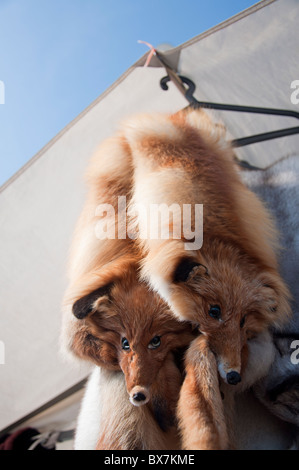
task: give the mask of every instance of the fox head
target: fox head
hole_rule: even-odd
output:
[[[115,284],[97,290],[77,301],[73,306],[73,314],[82,321],[82,328],[74,342],[73,347],[79,355],[92,360],[97,364],[112,369],[121,369],[124,374],[129,398],[132,404],[136,406],[144,405],[152,399],[156,391],[166,386],[162,382],[166,379],[164,370],[170,354],[187,347],[195,335],[190,324],[176,320],[164,301],[144,284],[127,275],[125,280],[115,282]],[[174,373],[181,379],[181,373],[172,359]],[[172,386],[170,377],[168,386]]]
[[[197,257],[180,259],[176,266],[167,296],[173,311],[180,318],[197,324],[199,331],[206,336],[210,347],[216,357],[220,376],[229,384],[236,384],[241,381],[242,371],[246,366],[247,354],[247,343],[259,333],[272,325],[279,326],[280,318],[285,319],[289,311],[288,290],[276,271],[258,267],[256,262],[238,254],[237,248],[223,245],[214,247],[215,252],[203,255],[198,252]]]

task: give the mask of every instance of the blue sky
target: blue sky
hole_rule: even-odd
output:
[[[148,0],[0,0],[0,83],[5,85],[5,104],[0,104],[0,185],[6,181],[53,137],[95,99],[148,50],[145,46],[137,43],[139,39],[147,41],[156,46],[165,42],[176,46],[186,41],[256,3],[256,1],[242,0]]]

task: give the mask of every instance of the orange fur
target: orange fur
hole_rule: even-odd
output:
[[[188,352],[186,360],[186,377],[182,387],[178,410],[178,414],[182,436],[182,445],[184,449],[214,450],[228,448],[228,439],[227,430],[224,423],[225,422],[223,406],[220,391],[215,356],[211,351],[204,337],[200,336],[192,344]]]
[[[179,346],[186,345],[191,338],[190,328],[173,320],[164,302],[143,284],[137,283],[136,274],[136,247],[127,236],[125,240],[114,239],[98,240],[95,235],[95,227],[97,222],[96,211],[98,204],[111,204],[117,211],[117,196],[126,196],[129,200],[132,187],[132,168],[130,164],[130,150],[122,135],[118,134],[102,144],[89,165],[86,175],[88,186],[87,198],[75,231],[70,254],[69,285],[65,295],[63,307],[63,322],[61,335],[63,350],[78,358],[87,360],[116,374],[120,369],[120,326],[125,324],[128,338],[134,333],[139,343],[147,333],[148,327],[162,326],[169,332],[165,337],[167,344],[157,359],[151,360],[140,348],[143,355],[136,352],[133,364],[128,364],[128,359],[131,355],[124,355],[121,362],[124,373],[128,380],[128,390],[131,391],[131,384],[146,386],[150,391],[152,399],[143,407],[133,407],[127,395],[127,404],[123,399],[116,402],[113,408],[105,410],[97,448],[104,449],[178,449],[180,444],[176,426],[171,426],[166,433],[162,431],[155,418],[158,404],[169,421],[175,420],[175,409],[182,379],[182,375],[175,364],[173,352]],[[73,307],[76,302],[98,289],[112,283],[113,287],[111,294],[114,301],[102,295],[96,302],[99,312],[95,312],[92,317],[80,320],[73,316]],[[121,397],[114,389],[111,394]],[[114,228],[118,231],[118,219]],[[104,309],[104,316],[99,314]]]
[[[126,420],[131,420],[130,414],[137,415],[133,405],[146,407],[146,411],[138,412],[143,416],[144,424],[151,422],[151,427],[161,434],[161,447],[166,440],[168,446],[181,448],[176,425],[176,408],[182,381],[182,373],[175,360],[176,355],[186,348],[194,337],[190,324],[176,321],[167,306],[158,295],[150,291],[146,285],[137,281],[135,272],[131,269],[123,279],[115,282],[109,293],[92,300],[91,310],[87,317],[81,320],[82,328],[76,332],[72,348],[80,357],[90,360],[103,367],[113,370],[121,369],[125,377],[127,392],[131,402],[131,409],[125,411],[119,410],[118,419],[122,424],[115,423],[114,433],[110,428],[109,443],[105,436],[107,423],[104,423],[97,449],[131,449],[136,445],[139,449],[147,447],[147,442],[141,438],[145,431],[132,429],[128,433],[127,439],[120,438],[118,428],[124,427]],[[130,348],[126,351],[121,344],[125,337]],[[159,338],[158,347],[152,347],[151,340]],[[142,394],[143,400],[136,399]],[[87,295],[86,303],[91,295]]]
[[[134,170],[132,204],[140,203],[149,208],[151,204],[178,204],[182,209],[184,204],[203,204],[203,245],[201,249],[185,250],[185,237],[169,240],[145,238],[137,240],[142,251],[142,276],[166,300],[178,319],[194,322],[204,335],[206,356],[209,349],[214,354],[219,373],[225,381],[232,380],[229,376],[231,372],[240,378],[246,368],[247,342],[272,326],[282,325],[290,314],[289,291],[278,273],[278,236],[271,217],[259,199],[242,184],[235,165],[232,151],[208,117],[203,111],[194,110],[187,112],[181,112],[173,116],[141,116],[127,123],[124,133],[130,145]],[[187,376],[182,391],[179,410],[180,420],[184,436],[184,448],[190,449],[214,447],[225,448],[227,444],[223,430],[223,442],[219,440],[220,433],[210,431],[210,425],[206,424],[206,433],[202,431],[202,420],[198,412],[199,408],[210,417],[206,419],[219,429],[213,407],[220,413],[216,397],[213,406],[205,387],[205,379],[212,386],[218,388],[217,383],[209,378],[202,370],[204,352],[195,360],[190,352],[186,365]],[[140,234],[144,232],[145,219],[136,215],[134,222],[138,227]],[[220,315],[212,319],[212,311],[216,308]],[[198,430],[198,441],[193,434],[194,428]],[[189,403],[190,395],[194,400]],[[200,337],[198,345],[203,343]]]
[[[71,253],[70,282],[65,298],[63,336],[67,349],[100,365],[115,370],[121,365],[126,376],[128,389],[139,381],[123,359],[116,353],[115,340],[128,311],[128,335],[141,330],[133,318],[148,319],[142,306],[134,310],[136,301],[131,288],[137,283],[130,274],[139,262],[142,276],[166,301],[177,319],[191,321],[203,334],[191,346],[186,363],[186,378],[181,391],[178,412],[184,449],[211,448],[225,448],[230,445],[226,423],[226,412],[220,399],[218,371],[224,377],[231,369],[240,373],[246,378],[248,341],[265,331],[270,325],[281,325],[289,313],[288,290],[278,273],[277,250],[277,234],[270,216],[257,197],[242,184],[234,163],[232,151],[224,141],[222,129],[216,128],[202,111],[179,112],[175,116],[157,115],[140,116],[125,123],[120,134],[104,143],[88,170],[89,191],[86,204],[78,224]],[[148,207],[152,204],[199,204],[204,206],[204,241],[201,249],[185,251],[185,238],[165,240],[139,239],[134,242],[129,239],[99,240],[95,237],[96,205],[107,202],[115,208],[118,195],[127,196],[131,224],[142,231],[144,220],[136,215],[132,209],[135,202]],[[100,322],[92,323],[98,316],[89,316],[83,321],[73,317],[71,311],[76,302],[112,282],[119,291],[118,300],[126,298],[127,310],[110,304]],[[169,393],[163,390],[168,369],[152,369],[153,364],[147,362],[147,368],[153,372],[151,388],[161,387],[163,397]],[[187,260],[193,266],[185,280],[180,279],[180,268]],[[214,304],[221,308],[221,319],[209,317],[209,310]],[[103,320],[114,325],[113,330],[101,330]],[[104,307],[107,299],[100,300],[94,312]],[[154,295],[148,291],[140,295],[143,301]],[[172,357],[166,355],[163,363],[174,365]],[[160,305],[159,315],[162,319],[165,306]],[[181,323],[175,322],[175,330],[180,331]],[[117,314],[109,315],[115,308],[119,309]],[[103,445],[103,435],[99,441],[99,448]],[[149,308],[149,315],[153,318],[153,311]],[[128,272],[128,281],[123,280]],[[195,221],[192,217],[192,230]],[[145,289],[142,283],[138,288]]]
[[[121,277],[136,264],[135,248],[131,240],[127,237],[123,239],[113,238],[113,232],[117,234],[120,225],[117,215],[117,196],[127,196],[129,200],[132,183],[132,175],[133,171],[130,162],[130,149],[121,133],[106,140],[99,148],[91,160],[87,169],[85,177],[88,189],[85,204],[76,226],[70,250],[68,271],[69,283],[63,301],[63,315],[61,339],[63,353],[73,353],[74,338],[79,335],[83,325],[72,316],[72,305],[80,298],[97,289],[100,285],[105,285]],[[115,221],[109,218],[107,225],[107,239],[98,239],[96,235],[96,226],[101,220],[97,215],[97,207],[101,204],[109,204],[115,209]]]

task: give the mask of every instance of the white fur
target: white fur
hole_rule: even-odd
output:
[[[157,275],[153,275],[151,279],[151,283],[154,290],[159,293],[164,300],[170,304],[170,299],[171,299],[169,283],[165,281],[162,277]]]
[[[95,450],[96,445],[99,437],[101,425],[101,407],[100,392],[101,368],[95,367],[89,378],[84,396],[82,402],[80,412],[78,418],[77,426],[74,444],[74,450]]]
[[[223,362],[220,360],[217,361],[218,371],[222,379],[226,382],[227,382],[226,378],[226,374],[227,375],[225,370],[224,369]]]
[[[175,428],[166,433],[160,429],[151,411],[145,406],[132,406],[126,388],[124,374],[120,372],[110,371],[95,367],[89,379],[79,415],[74,446],[74,450],[95,450],[100,437],[104,437],[105,445],[109,446],[116,442],[118,449],[129,450],[137,447],[146,450],[170,450],[179,448],[179,439]]]
[[[243,390],[248,389],[252,386],[258,381],[267,375],[270,369],[275,357],[275,348],[273,343],[272,338],[268,331],[266,331],[261,333],[255,338],[248,342],[249,352],[248,361],[247,366],[242,377],[242,381],[238,386],[238,392]]]

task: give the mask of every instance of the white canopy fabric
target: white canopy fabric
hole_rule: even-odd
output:
[[[87,375],[87,367],[73,368],[59,355],[59,340],[61,320],[61,301],[67,283],[66,272],[68,251],[73,230],[84,201],[83,173],[89,158],[102,140],[113,134],[121,120],[130,114],[155,111],[174,112],[186,106],[186,100],[172,84],[166,92],[160,88],[159,81],[166,74],[154,58],[149,67],[143,68],[147,53],[113,85],[62,131],[0,189],[0,255],[1,271],[0,294],[0,340],[5,348],[5,364],[0,364],[1,399],[0,404],[0,431],[8,427],[75,385]],[[196,99],[225,103],[292,109],[298,111],[299,106],[291,103],[291,82],[299,78],[298,39],[299,4],[297,0],[265,0],[238,15],[177,48],[165,53],[165,57],[176,67],[179,73],[193,80],[196,85]],[[220,115],[233,138],[298,125],[294,119],[227,112]],[[238,157],[260,167],[264,167],[281,158],[298,152],[299,136],[292,136],[237,149]]]

